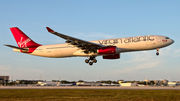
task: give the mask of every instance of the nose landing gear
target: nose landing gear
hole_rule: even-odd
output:
[[[85,63],[89,63],[90,66],[94,64],[92,63],[96,63],[97,61],[95,58],[95,56],[90,56],[88,60],[87,58],[85,61]]]
[[[158,57],[159,53],[159,48],[157,48],[157,52],[156,54]]]

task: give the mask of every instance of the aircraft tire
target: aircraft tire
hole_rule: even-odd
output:
[[[159,54],[157,51],[156,55],[158,56]]]
[[[85,63],[89,63],[89,60],[87,59],[86,58]]]
[[[89,62],[90,67],[92,64],[93,66],[93,62]]]
[[[93,63],[96,63],[98,61],[95,59],[93,59]]]

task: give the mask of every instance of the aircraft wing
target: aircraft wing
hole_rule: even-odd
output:
[[[74,46],[86,51],[93,51],[93,52],[97,49],[102,48],[100,47],[105,47],[103,45],[94,43],[87,41],[86,41],[76,38],[62,34],[54,31],[48,27],[46,27],[48,31],[49,32],[62,38],[66,40],[66,43],[68,43],[72,45],[74,45]]]

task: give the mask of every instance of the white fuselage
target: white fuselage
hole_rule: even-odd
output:
[[[127,52],[136,51],[150,50],[154,49],[161,48],[165,47],[173,43],[174,41],[165,36],[151,35],[149,36],[143,36],[133,37],[123,38],[109,39],[103,40],[89,41],[91,42],[99,44],[106,46],[116,46],[118,49],[117,53]],[[64,44],[46,45],[40,46],[35,49],[32,53],[28,53],[28,54],[45,57],[59,58],[68,57],[74,57],[78,56],[87,57],[91,55],[95,55],[98,56],[99,54],[93,52],[88,54],[85,54],[84,51],[78,48],[73,45],[69,45],[68,43],[62,43]],[[14,51],[18,51],[20,50],[14,49]]]

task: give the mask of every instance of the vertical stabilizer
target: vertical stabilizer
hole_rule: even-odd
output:
[[[17,43],[20,48],[31,48],[40,46],[42,45],[38,44],[32,40],[26,35],[17,27],[14,27],[10,28],[10,29]]]

